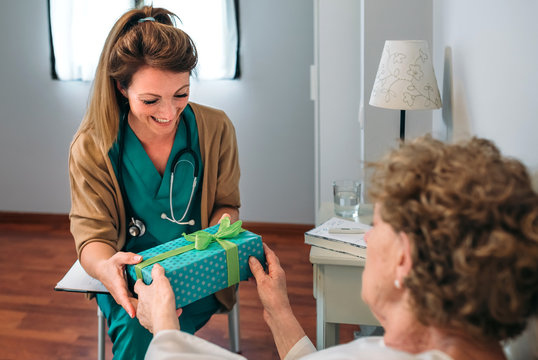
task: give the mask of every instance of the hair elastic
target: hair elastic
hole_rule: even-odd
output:
[[[146,21],[150,21],[155,22],[155,18],[153,17],[144,17],[146,18],[142,18],[138,20],[138,23],[141,23]]]

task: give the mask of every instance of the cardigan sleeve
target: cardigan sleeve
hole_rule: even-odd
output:
[[[108,244],[118,252],[124,244],[120,240],[123,232],[121,228],[120,214],[123,210],[123,205],[118,197],[116,182],[112,167],[108,158],[88,134],[78,133],[70,146],[69,165],[69,173],[71,192],[70,229],[75,241],[77,253],[79,259],[83,248],[88,244],[94,242],[102,242]]]
[[[237,143],[235,129],[232,123],[228,117],[224,114],[224,120],[222,128],[222,132],[218,164],[217,186],[215,198],[215,208],[226,206],[235,207],[240,208],[240,200],[239,185],[240,173]]]

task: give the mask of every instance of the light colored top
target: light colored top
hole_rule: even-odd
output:
[[[433,350],[417,354],[412,354],[390,348],[385,345],[382,337],[370,337],[357,339],[347,344],[336,346],[317,352],[311,341],[305,336],[295,344],[293,348],[289,351],[284,360],[307,359],[311,360],[320,359],[352,359],[357,360],[361,359],[398,360],[452,360],[452,358],[441,351]],[[242,360],[246,358],[193,335],[176,330],[165,330],[156,334],[151,343],[146,354],[145,360],[179,360],[183,359],[204,360],[215,360],[219,359],[230,360]]]
[[[177,330],[162,330],[155,335],[149,346],[145,356],[145,360],[178,360],[182,359],[191,360],[208,360],[212,359],[217,360],[245,360],[246,358],[240,355],[231,352],[217,345],[193,335]]]
[[[297,359],[312,360],[329,360],[333,359],[344,360],[360,360],[365,359],[378,360],[453,360],[450,356],[438,350],[432,350],[417,354],[413,354],[391,348],[386,346],[382,337],[368,337],[360,338],[349,343],[336,346],[316,352],[314,347],[310,340],[305,336],[298,342],[294,346],[289,352],[284,360],[293,360]]]

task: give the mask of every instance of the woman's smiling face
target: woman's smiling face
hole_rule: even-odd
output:
[[[130,124],[138,129],[143,129],[148,132],[148,136],[167,136],[175,134],[176,129],[179,121],[180,115],[188,103],[190,87],[190,76],[189,72],[182,72],[178,73],[162,70],[147,66],[143,66],[133,75],[131,83],[127,89],[119,89],[128,100],[130,108],[129,119]]]

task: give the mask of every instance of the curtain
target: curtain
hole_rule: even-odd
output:
[[[133,0],[93,0],[89,1],[49,0],[51,41],[53,58],[53,71],[59,80],[76,80],[89,81],[93,79],[98,60],[108,33],[117,19],[126,11],[134,6]],[[168,9],[178,15],[181,21],[176,25],[191,36],[198,50],[199,62],[195,72],[200,79],[234,79],[238,74],[238,51],[239,41],[235,2],[234,0],[144,0],[145,4]]]
[[[89,81],[93,80],[100,54],[109,31],[120,15],[132,7],[132,0],[99,0],[83,1],[61,0],[49,0],[50,12],[50,25],[52,48],[55,61],[55,72],[59,80],[76,80]]]
[[[192,37],[199,54],[199,63],[197,69],[198,79],[234,79],[236,72],[238,40],[238,34],[235,4],[234,0],[145,0],[146,4],[165,8],[175,13],[182,21],[176,25]]]

